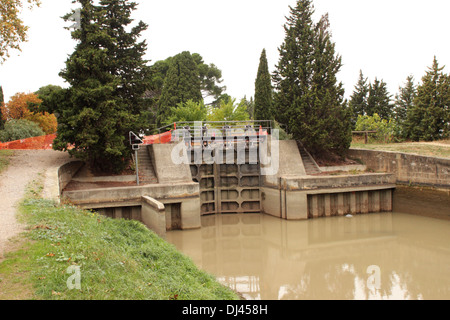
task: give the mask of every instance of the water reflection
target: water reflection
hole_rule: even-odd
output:
[[[217,277],[220,282],[238,291],[247,299],[279,300],[286,299],[450,299],[450,222],[403,214],[383,213],[348,217],[338,217],[305,221],[286,221],[263,214],[206,216],[202,218],[203,229],[188,231],[176,231],[168,233],[167,240],[193,259],[198,266]],[[372,272],[371,265],[380,272]]]

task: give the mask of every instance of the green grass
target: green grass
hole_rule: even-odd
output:
[[[9,150],[0,150],[0,173],[4,170],[6,169],[9,164],[9,159],[13,154],[13,152]]]
[[[41,300],[182,300],[232,300],[239,299],[235,293],[217,282],[214,277],[198,269],[190,259],[177,251],[175,247],[165,241],[149,230],[141,222],[110,219],[89,211],[84,211],[72,206],[57,206],[49,201],[30,196],[22,202],[20,219],[27,222],[29,229],[26,235],[27,240],[22,249],[11,254],[0,265],[0,275],[3,275],[3,285],[12,292],[0,298],[15,298],[14,276],[20,285],[31,290],[27,298]],[[81,275],[80,281],[81,289],[70,289],[67,284],[75,284],[68,271],[71,266],[78,267]]]
[[[373,143],[366,144],[362,143],[353,143],[351,147],[354,148],[358,148],[374,150],[378,150],[398,152],[416,154],[426,156],[439,157],[446,158],[450,158],[450,144],[446,141],[441,142],[437,142],[441,144],[425,143],[389,143],[391,144]]]

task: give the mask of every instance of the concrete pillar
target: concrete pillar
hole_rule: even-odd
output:
[[[288,220],[308,220],[308,196],[306,192],[302,192],[280,191],[281,198],[283,217]]]
[[[318,201],[319,197],[318,195],[312,195],[311,198],[312,198],[310,202],[311,206],[309,209],[312,214],[313,218],[318,218],[319,216],[319,205]]]
[[[142,221],[141,214],[141,208],[139,207],[132,207],[132,213],[131,215],[133,220]]]
[[[373,191],[373,201],[372,199],[373,207],[373,212],[375,212],[377,213],[381,211],[380,209],[381,207],[381,191]]]
[[[361,213],[365,214],[368,213],[369,213],[369,193],[367,191],[363,191],[361,197]]]
[[[122,208],[115,208],[114,211],[114,218],[117,219],[122,219],[123,215],[122,217]]]
[[[165,206],[160,202],[152,198],[148,197],[142,197],[142,218],[143,222],[148,228],[152,230],[161,237],[165,237],[167,228],[166,227],[166,219]]]
[[[356,192],[353,192],[349,194],[350,200],[350,214],[355,214],[357,213],[357,209],[356,200],[357,202],[356,196]]]
[[[201,228],[200,202],[199,198],[193,198],[191,199],[186,199],[182,201],[181,208],[182,229],[185,230]]]
[[[339,216],[343,216],[345,213],[345,208],[344,195],[343,193],[339,193],[338,196],[338,214]]]
[[[392,190],[390,189],[388,190],[386,190],[380,191],[381,195],[381,211],[388,212],[392,211],[393,209],[392,194]]]
[[[331,207],[331,196],[330,194],[326,194],[324,199],[325,215],[327,217],[331,217],[332,212]]]

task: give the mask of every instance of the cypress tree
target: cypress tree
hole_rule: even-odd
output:
[[[338,83],[336,76],[342,66],[341,57],[335,54],[335,45],[331,40],[328,17],[326,14],[316,25],[311,19],[314,12],[311,0],[299,0],[295,8],[290,7],[291,13],[285,26],[285,40],[279,49],[280,59],[274,74],[275,90],[276,120],[283,124],[288,125],[288,129],[295,139],[302,141],[304,146],[312,153],[319,155],[325,155],[330,151],[342,155],[350,147],[351,133],[350,113],[344,101],[344,91],[342,83]]]
[[[405,83],[404,87],[399,87],[399,93],[395,96],[394,117],[396,121],[400,127],[401,131],[400,136],[404,138],[408,137],[408,130],[406,123],[408,110],[414,107],[414,101],[417,95],[417,89],[414,83],[414,76],[408,76]]]
[[[450,133],[449,123],[450,119],[449,104],[450,106],[450,77],[442,72],[445,67],[440,67],[435,56],[433,64],[422,79],[422,83],[417,90],[417,95],[413,107],[408,110],[407,115],[407,124],[409,134],[411,139],[416,141],[421,140],[431,141],[448,137]]]
[[[369,90],[369,86],[367,82],[368,79],[364,77],[362,70],[360,70],[359,78],[349,102],[349,106],[352,110],[353,114],[352,120],[352,124],[355,125],[359,115],[363,116],[366,115],[367,109],[367,102]]]
[[[310,96],[309,95],[309,80],[312,73],[314,36],[312,16],[313,12],[311,1],[307,0],[298,1],[295,8],[290,6],[290,14],[284,27],[285,35],[285,39],[279,49],[280,58],[275,70],[273,78],[275,87],[276,120],[280,123],[288,126],[290,132],[301,131],[297,123],[291,123],[292,119],[301,117],[306,105],[309,105]]]
[[[4,98],[3,89],[1,85],[0,88],[0,130],[4,129],[4,125],[5,121],[3,119],[2,108],[4,104]]]
[[[367,103],[367,115],[372,116],[376,113],[381,117],[381,119],[387,120],[391,119],[393,106],[391,102],[391,96],[387,89],[387,84],[382,80],[378,80],[376,77],[373,84],[370,84],[369,91],[369,95]]]
[[[200,79],[197,66],[190,52],[186,51],[173,57],[166,77],[160,99],[158,104],[157,125],[160,127],[164,125],[167,120],[171,118],[171,108],[174,108],[178,105],[186,102],[190,100],[194,102],[203,102]]]
[[[66,62],[66,66],[59,75],[71,86],[65,92],[66,102],[59,107],[58,134],[54,144],[55,150],[67,150],[71,154],[89,163],[93,169],[109,172],[121,172],[129,162],[131,150],[128,141],[129,130],[137,131],[139,127],[139,118],[144,114],[142,98],[146,84],[144,80],[148,69],[146,61],[142,59],[146,48],[145,42],[136,43],[137,37],[147,26],[141,22],[128,32],[124,30],[132,21],[130,17],[136,5],[125,0],[100,1],[98,6],[93,5],[92,0],[76,0],[82,5],[81,14],[81,29],[72,32],[72,37],[79,41],[73,53]]]
[[[273,120],[273,99],[272,94],[273,90],[271,82],[271,76],[269,72],[267,58],[265,49],[264,48],[261,54],[259,66],[257,76],[255,83],[255,88],[254,111],[253,118],[256,120]]]

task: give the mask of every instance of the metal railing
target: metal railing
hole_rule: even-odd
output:
[[[246,121],[216,121],[194,122],[178,122],[158,129],[160,134],[168,131],[172,131],[172,141],[177,141],[184,140],[189,148],[201,146],[204,148],[223,145],[227,147],[243,142],[249,147],[263,141],[272,130],[272,121],[268,120],[257,121],[251,120]]]
[[[157,129],[159,134],[169,131],[178,129],[199,130],[204,129],[227,130],[231,129],[235,131],[240,130],[249,130],[249,128],[253,128],[256,132],[261,129],[270,133],[273,128],[273,122],[270,120],[249,120],[247,121],[183,121],[177,122]]]

